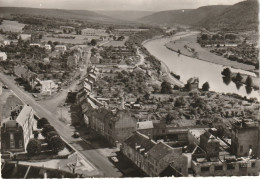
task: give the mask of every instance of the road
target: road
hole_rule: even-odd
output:
[[[82,157],[84,159],[91,162],[99,171],[95,170],[94,172],[99,173],[99,175],[106,177],[122,177],[122,173],[105,157],[100,154],[97,150],[89,150],[90,147],[82,140],[73,138],[72,136],[75,130],[72,127],[68,126],[54,117],[55,115],[36,101],[34,99],[30,94],[28,94],[15,85],[13,81],[9,76],[5,75],[2,73],[0,73],[0,80],[5,84],[23,101],[27,104],[29,104],[35,111],[39,117],[44,117],[48,119],[50,123],[57,131],[64,140],[73,146]]]

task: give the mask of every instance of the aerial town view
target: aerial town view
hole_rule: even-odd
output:
[[[0,0],[0,109],[1,135],[1,178],[69,178],[180,177],[247,176],[260,176],[260,123],[259,30],[259,4],[258,0],[115,0]]]

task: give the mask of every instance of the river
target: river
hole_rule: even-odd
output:
[[[251,92],[244,86],[237,88],[236,84],[232,82],[233,81],[224,83],[221,73],[225,67],[225,66],[204,61],[189,57],[181,55],[180,56],[175,52],[165,47],[165,44],[169,42],[185,36],[190,35],[197,32],[184,32],[172,37],[160,38],[148,41],[143,44],[146,49],[154,56],[158,59],[165,63],[169,68],[172,71],[176,74],[181,76],[180,82],[181,81],[186,84],[187,80],[192,77],[199,77],[199,84],[200,88],[207,80],[210,86],[210,91],[213,91],[223,93],[235,93],[248,98],[257,98],[260,102],[260,97],[258,91],[252,90]],[[229,67],[232,72],[239,72],[242,74],[247,74],[252,76],[256,76],[254,73],[242,70]]]

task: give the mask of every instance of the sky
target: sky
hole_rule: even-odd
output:
[[[136,10],[157,11],[177,9],[190,9],[197,8],[202,6],[211,5],[231,5],[239,2],[244,0],[0,0],[0,6],[21,7],[49,8],[60,9],[67,9],[90,10]]]

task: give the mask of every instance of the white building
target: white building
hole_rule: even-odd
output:
[[[31,40],[31,34],[20,34],[18,38],[19,39],[20,37],[20,39],[25,41],[30,40]]]
[[[55,50],[65,52],[67,49],[68,48],[64,45],[56,45],[55,48]]]
[[[44,47],[46,50],[51,50],[51,45],[47,44],[45,44]]]
[[[39,91],[41,92],[39,93],[46,94],[52,95],[50,94],[59,87],[57,86],[59,85],[55,84],[56,83],[52,80],[46,80],[42,81],[38,79],[36,79],[38,82],[38,84],[34,87]]]
[[[7,60],[7,56],[5,52],[0,52],[0,61],[6,61]]]
[[[41,44],[37,43],[30,43],[29,45],[34,47],[38,46],[36,47],[41,47]]]

